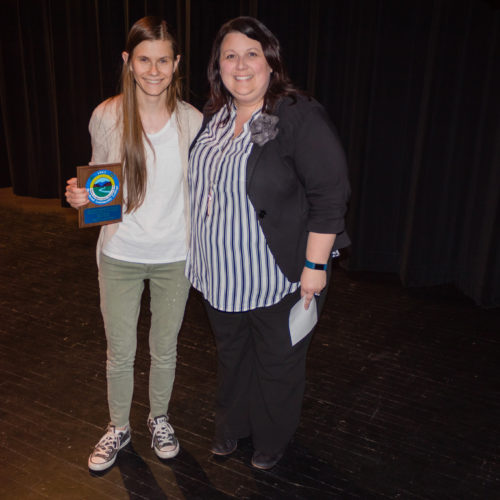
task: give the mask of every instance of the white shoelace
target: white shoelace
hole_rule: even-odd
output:
[[[172,427],[166,420],[166,418],[161,418],[156,421],[152,420],[152,436],[151,447],[154,448],[154,442],[156,437],[157,439],[159,450],[167,446],[171,446],[175,445],[174,431]]]
[[[96,446],[96,451],[101,451],[105,454],[111,452],[113,449],[118,447],[118,439],[116,435],[111,433],[107,433],[99,442]]]
[[[118,449],[120,445],[121,439],[126,432],[127,431],[118,431],[111,429],[109,429],[100,440],[95,447],[93,455],[98,456],[105,458],[112,454],[113,450]]]

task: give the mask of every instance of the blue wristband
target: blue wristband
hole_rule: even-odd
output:
[[[305,267],[310,269],[317,270],[321,270],[326,271],[327,269],[327,264],[320,264],[314,263],[306,259],[305,262]]]

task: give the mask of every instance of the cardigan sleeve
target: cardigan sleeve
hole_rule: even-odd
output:
[[[120,162],[121,134],[119,127],[120,123],[118,110],[120,105],[119,97],[115,97],[102,102],[93,112],[89,124],[89,132],[91,137],[92,153],[91,164]]]
[[[91,164],[106,163],[107,159],[106,133],[103,121],[102,111],[98,107],[93,112],[89,124],[89,132],[91,137],[92,153]]]
[[[312,232],[337,234],[344,231],[344,219],[350,192],[345,155],[334,126],[331,122],[324,108],[317,102],[311,101],[295,135],[294,162],[297,174],[304,188],[309,208],[307,231]]]

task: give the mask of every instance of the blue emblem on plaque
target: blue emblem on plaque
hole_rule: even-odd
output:
[[[101,205],[109,203],[114,200],[119,190],[119,181],[116,175],[112,171],[103,169],[104,170],[99,170],[91,175],[86,182],[86,187],[90,201],[97,205]]]

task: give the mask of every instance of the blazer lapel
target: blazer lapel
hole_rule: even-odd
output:
[[[250,187],[253,175],[259,159],[265,146],[259,146],[256,144],[254,144],[250,155],[247,160],[246,177],[246,186],[247,194],[250,190]]]

